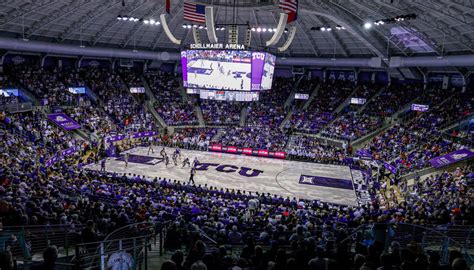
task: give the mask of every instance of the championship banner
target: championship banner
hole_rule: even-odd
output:
[[[267,157],[284,159],[286,156],[286,152],[280,151],[270,151],[263,149],[241,148],[234,146],[223,146],[219,144],[214,144],[209,146],[209,150],[211,151],[218,152],[222,152],[236,154],[240,154],[256,156]]]
[[[474,152],[468,149],[461,149],[439,157],[434,158],[429,161],[432,166],[433,167],[438,168],[455,163],[459,162],[466,159],[473,158],[474,156]]]
[[[65,114],[63,113],[56,113],[47,115],[48,119],[53,122],[60,127],[67,131],[69,131],[81,128],[80,124],[79,124]]]

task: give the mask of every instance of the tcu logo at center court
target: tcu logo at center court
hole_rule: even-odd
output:
[[[195,166],[196,170],[198,170],[207,171],[209,167],[214,166],[212,167],[216,167],[215,170],[219,172],[228,173],[233,173],[238,171],[238,172],[241,176],[250,177],[255,177],[263,173],[263,171],[246,167],[239,167],[232,165],[222,165],[215,163],[200,163]]]

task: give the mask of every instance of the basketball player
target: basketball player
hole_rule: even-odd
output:
[[[160,151],[160,154],[164,160],[166,155],[165,147],[162,147],[164,148]]]
[[[199,163],[200,165],[200,163],[197,158],[196,156],[193,162],[193,168],[195,168]]]
[[[172,155],[172,159],[174,163],[175,166],[179,165],[177,163],[177,156],[178,156],[175,151]]]
[[[174,153],[178,156],[177,157],[181,158],[180,149],[178,148],[176,148]]]
[[[189,168],[190,166],[190,162],[188,157],[186,157],[183,161],[182,165],[183,169],[187,164]]]
[[[165,164],[167,168],[169,164],[170,163],[168,155],[165,155],[164,160],[165,158]]]
[[[128,167],[129,153],[126,153],[124,158],[125,164],[125,168],[127,168]]]
[[[101,167],[100,172],[105,172],[106,163],[106,159],[104,158],[101,162]]]
[[[192,182],[193,185],[195,185],[194,177],[196,173],[196,169],[193,167],[192,169],[191,167],[190,176],[188,183],[189,184]]]
[[[152,154],[154,154],[153,145],[153,138],[151,137],[149,137],[149,145],[148,150],[148,154],[149,156],[151,150]]]

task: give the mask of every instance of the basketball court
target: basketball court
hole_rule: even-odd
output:
[[[129,155],[129,164],[125,169],[124,152],[118,157],[108,158],[105,169],[110,172],[127,173],[143,175],[151,180],[157,177],[188,182],[190,174],[190,166],[183,167],[182,162],[184,158],[188,157],[192,165],[195,156],[200,163],[197,167],[195,178],[196,185],[205,184],[219,188],[237,189],[255,192],[275,194],[286,197],[294,197],[348,205],[357,205],[356,196],[353,183],[363,178],[359,170],[352,170],[347,166],[331,165],[306,162],[300,162],[268,158],[212,152],[181,150],[181,157],[178,161],[178,166],[174,166],[171,156],[175,149],[165,148],[171,162],[167,167],[160,155],[161,147],[154,147],[154,153],[147,154],[148,147],[138,147],[127,151]],[[86,166],[87,169],[100,170],[100,163],[97,165],[93,164]]]

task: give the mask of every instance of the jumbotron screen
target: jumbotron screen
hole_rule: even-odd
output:
[[[273,77],[276,57],[268,53],[236,50],[187,50],[181,52],[183,77],[183,86],[189,88],[196,88],[216,90],[253,91],[267,90],[271,88]]]

